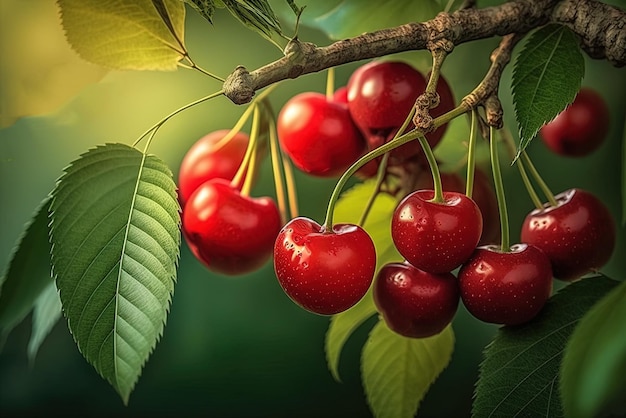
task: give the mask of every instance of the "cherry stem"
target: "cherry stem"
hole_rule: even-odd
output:
[[[478,125],[478,117],[476,109],[472,109],[471,116],[471,122],[469,142],[468,146],[467,165],[466,188],[466,196],[471,198],[473,193],[474,178],[475,168],[476,152],[476,148]]]
[[[496,141],[495,128],[490,126],[489,134],[490,152],[492,171],[499,212],[501,231],[501,251],[506,252],[510,251],[509,222],[504,187],[499,160],[499,156]]]
[[[532,162],[526,151],[522,151],[521,156],[525,165],[528,169],[535,180],[546,197],[551,206],[555,207],[559,205],[550,189],[542,178],[538,171]]]
[[[134,147],[145,137],[153,131],[157,130],[166,122],[174,116],[180,113],[185,110],[209,100],[224,94],[224,89],[204,97],[187,104],[179,108],[162,119],[157,123],[151,127],[147,130],[135,140],[132,145]],[[154,132],[152,136],[154,136]]]
[[[284,167],[282,163],[283,159],[281,157],[275,123],[274,119],[270,117],[270,127],[269,131],[270,141],[271,162],[278,206],[281,218],[281,223],[284,225],[287,221],[287,211],[284,186],[283,185],[283,174],[281,171],[281,166]]]
[[[433,180],[434,196],[430,201],[436,203],[444,203],[443,191],[440,173],[436,159],[434,154],[427,140],[423,134],[420,134],[417,138],[423,150],[429,164]]]
[[[241,188],[241,194],[246,197],[249,193],[249,189],[244,190],[244,179],[253,176],[249,169],[250,163],[254,156],[258,139],[259,111],[257,102],[250,106],[254,111],[253,120],[248,145],[242,161],[236,173],[231,181],[231,185],[236,188]]]
[[[245,172],[244,170],[245,178],[241,191],[241,195],[248,196],[250,193],[252,188],[256,170],[257,160],[257,149],[259,146],[260,128],[259,130],[260,122],[260,111],[256,105],[251,128],[250,143],[253,147]]]
[[[213,145],[213,152],[217,151],[227,144],[243,127],[256,107],[255,104],[261,101],[272,91],[274,86],[270,86],[269,88],[264,91],[251,102],[235,124],[227,134],[217,142]]]
[[[385,179],[389,156],[391,154],[387,153],[383,155],[377,171],[377,175],[376,180],[373,191],[370,195],[357,225],[363,226],[366,221],[374,202],[380,191],[381,186]]]
[[[291,164],[288,158],[282,153],[281,154],[282,165],[284,172],[285,178],[285,182],[287,189],[287,193],[291,218],[294,218],[298,216],[299,212],[297,197],[296,183]]]
[[[335,74],[334,67],[330,67],[327,71],[326,90],[326,97],[329,101],[333,98],[335,82]]]

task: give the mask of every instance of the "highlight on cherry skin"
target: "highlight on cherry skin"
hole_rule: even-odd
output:
[[[611,213],[604,203],[593,194],[582,189],[573,188],[556,195],[557,207],[546,203],[543,208],[533,210],[525,217],[521,231],[521,241],[537,246],[547,255],[551,262],[555,278],[566,281],[573,281],[604,266],[609,260],[614,251],[616,240],[616,224]]]
[[[305,217],[296,217],[288,222],[280,231],[274,245],[274,268],[279,284],[290,299],[305,310],[320,315],[332,315],[345,311],[361,300],[368,290],[374,277],[376,262],[376,253],[373,241],[366,231],[358,225],[348,224],[334,224],[330,232],[313,220]]]
[[[183,210],[182,217],[182,227],[183,235],[195,256],[210,270],[227,275],[239,275],[257,270],[270,260],[275,239],[281,227],[280,215],[274,199],[267,197],[251,197],[241,195],[239,190],[223,179],[213,179],[204,183],[192,193]]]
[[[438,334],[453,320],[458,307],[460,294],[457,278],[451,273],[432,274],[418,269],[405,261],[401,263],[389,263],[383,266],[379,271],[373,285],[373,296],[376,307],[389,328],[400,335],[411,338],[424,338]]]
[[[432,273],[442,273],[449,272],[457,268],[469,258],[479,242],[482,232],[482,214],[476,203],[463,193],[443,191],[443,202],[433,201],[434,190],[422,189],[413,192],[406,196],[397,206],[392,216],[391,225],[391,233],[394,244],[400,254],[412,265],[422,270]]]
[[[242,131],[237,132],[232,138],[218,147],[215,146],[230,132],[228,128],[208,133],[196,141],[186,152],[180,165],[178,177],[179,199],[182,207],[196,189],[207,180],[218,178],[232,180],[240,166],[243,160],[249,141],[249,135]]]
[[[511,246],[509,251],[502,251],[499,245],[490,245],[478,247],[471,257],[461,268],[458,273],[461,300],[469,312],[479,320],[489,323],[508,325],[517,325],[530,321],[540,312],[551,295],[553,282],[550,260],[540,249],[532,245],[523,243]]]
[[[292,97],[281,109],[277,118],[277,132],[281,147],[297,168],[310,175],[321,177],[335,177],[340,175],[366,151],[366,145],[365,140],[350,116],[347,105],[341,99],[327,98],[324,94],[312,92],[305,92]]]

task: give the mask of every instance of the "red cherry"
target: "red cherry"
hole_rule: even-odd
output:
[[[559,155],[573,157],[582,157],[590,154],[602,145],[609,131],[610,113],[608,106],[601,95],[589,88],[582,88],[578,93],[574,101],[553,120],[540,129],[540,135],[543,141],[550,150]]]
[[[249,141],[249,135],[240,131],[233,136],[229,141],[219,148],[215,148],[216,144],[231,131],[226,129],[208,133],[193,144],[186,153],[181,163],[178,176],[179,198],[182,207],[195,189],[208,180],[218,178],[232,180],[243,160]]]
[[[509,252],[502,252],[499,246],[491,245],[478,247],[472,256],[461,268],[458,274],[461,298],[468,311],[475,317],[485,322],[498,324],[513,325],[524,323],[535,317],[544,306],[552,291],[552,273],[549,259],[539,248],[526,244],[518,244],[511,247]]]
[[[367,232],[357,225],[347,224],[335,224],[332,231],[326,231],[315,221],[302,217],[297,217],[288,222],[281,230],[276,240],[274,250],[274,265],[277,278],[285,293],[297,304],[308,311],[322,315],[332,315],[346,310],[358,302],[366,293],[374,277],[376,261],[376,254],[374,244]]]
[[[351,119],[347,106],[339,102],[329,101],[324,94],[309,92],[299,94],[290,99],[281,110],[277,119],[277,131],[282,148],[300,170],[311,175],[323,177],[333,177],[342,173],[364,153],[366,148],[365,141],[360,132]]]
[[[347,105],[348,103],[348,91],[346,86],[341,86],[343,87],[340,87],[336,90],[335,91],[333,95],[333,101],[337,103],[341,103]]]
[[[535,209],[527,215],[522,226],[521,235],[521,241],[537,246],[547,255],[551,262],[555,278],[568,281],[574,280],[605,265],[610,258],[615,247],[616,235],[616,229],[615,222],[608,208],[594,195],[584,190],[578,189],[571,189],[555,196],[558,204],[555,208],[547,204],[541,209]]]
[[[241,195],[239,190],[230,185],[225,179],[214,179],[204,183],[192,193],[184,208],[182,216],[182,227],[184,235],[193,253],[210,270],[229,275],[243,274],[259,269],[271,256],[275,238],[280,230],[281,222],[279,212],[274,201],[268,197],[253,198]]]
[[[400,254],[412,265],[422,270],[432,273],[441,273],[450,272],[467,260],[474,250],[480,238],[482,230],[482,218],[480,210],[474,201],[462,193],[454,192],[443,192],[444,202],[433,202],[434,190],[418,190],[405,197],[397,206],[392,216],[391,231],[393,241]]]
[[[373,290],[374,302],[389,328],[401,335],[413,338],[422,338],[431,336],[439,333],[451,322],[458,308],[459,296],[459,289],[457,280],[451,273],[435,274],[424,272],[406,262],[404,263],[390,263],[383,266],[380,270],[375,280]]]

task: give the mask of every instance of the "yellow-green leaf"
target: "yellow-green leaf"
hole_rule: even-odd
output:
[[[76,51],[86,60],[102,66],[127,70],[174,70],[185,54],[184,36],[185,7],[183,2],[178,0],[137,0],[133,1],[115,0],[57,0],[61,10],[62,22],[69,42]]]
[[[49,0],[1,0],[0,5],[0,46],[4,59],[0,59],[0,128],[8,127],[22,117],[45,115],[55,111],[66,103],[87,85],[97,82],[107,73],[107,69],[82,60],[70,46],[67,41],[62,29],[57,5]]]
[[[374,416],[378,418],[414,418],[421,401],[434,381],[450,362],[454,345],[454,334],[450,325],[440,333],[432,337],[417,339],[404,337],[391,331],[383,321],[379,321],[373,329],[363,349],[361,366],[363,382],[367,399]]]

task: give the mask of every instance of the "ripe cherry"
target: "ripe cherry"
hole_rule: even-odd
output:
[[[602,145],[607,136],[609,130],[610,114],[608,106],[600,94],[589,88],[581,88],[573,102],[554,119],[540,129],[540,136],[548,148],[557,154],[572,157],[582,157],[590,154]]]
[[[383,266],[380,270],[375,280],[373,290],[374,302],[389,328],[401,335],[412,338],[422,338],[431,336],[439,333],[451,322],[457,310],[459,301],[459,289],[457,279],[450,273],[435,274],[425,272],[416,268],[405,261],[404,263],[390,263]]]
[[[281,223],[279,212],[274,201],[268,197],[253,198],[241,195],[239,190],[223,179],[213,179],[204,183],[194,191],[185,205],[182,216],[182,231],[194,255],[210,270],[229,275],[243,274],[259,269],[271,256],[274,243],[280,229]]]
[[[376,265],[376,254],[374,244],[367,232],[357,225],[347,224],[335,224],[330,232],[326,230],[312,219],[297,217],[288,222],[279,233],[274,246],[274,265],[277,278],[285,293],[298,305],[311,312],[322,315],[332,315],[346,310],[358,302],[366,293],[373,279]]]
[[[194,190],[207,180],[218,178],[232,180],[243,160],[249,141],[249,135],[240,131],[233,136],[228,142],[216,149],[216,144],[228,134],[231,130],[217,130],[204,136],[194,143],[186,153],[180,165],[178,177],[179,199],[183,208],[185,203]]]
[[[482,216],[480,210],[474,201],[463,193],[443,191],[443,202],[433,202],[434,191],[425,189],[413,192],[404,198],[397,206],[392,216],[391,233],[394,244],[401,255],[414,266],[422,270],[432,273],[441,273],[450,272],[467,260],[474,250],[480,238],[482,230]]]
[[[519,244],[512,246],[508,252],[501,251],[500,246],[491,245],[478,247],[472,256],[459,270],[458,277],[461,299],[469,312],[476,318],[489,323],[509,325],[521,324],[534,318],[544,306],[552,291],[552,273],[549,259],[539,248],[527,244]]]
[[[612,255],[615,246],[616,234],[615,222],[608,208],[594,195],[584,190],[578,189],[571,189],[554,196],[558,204],[555,208],[547,204],[541,209],[535,209],[527,215],[522,226],[521,235],[521,241],[537,246],[547,255],[551,262],[555,278],[567,281],[574,280],[605,265]]]
[[[310,92],[299,94],[291,98],[280,111],[277,120],[277,131],[281,147],[299,169],[308,174],[321,177],[333,177],[342,173],[364,153],[366,149],[365,140],[351,118],[347,106],[343,103],[327,99],[325,95],[319,93]]]

